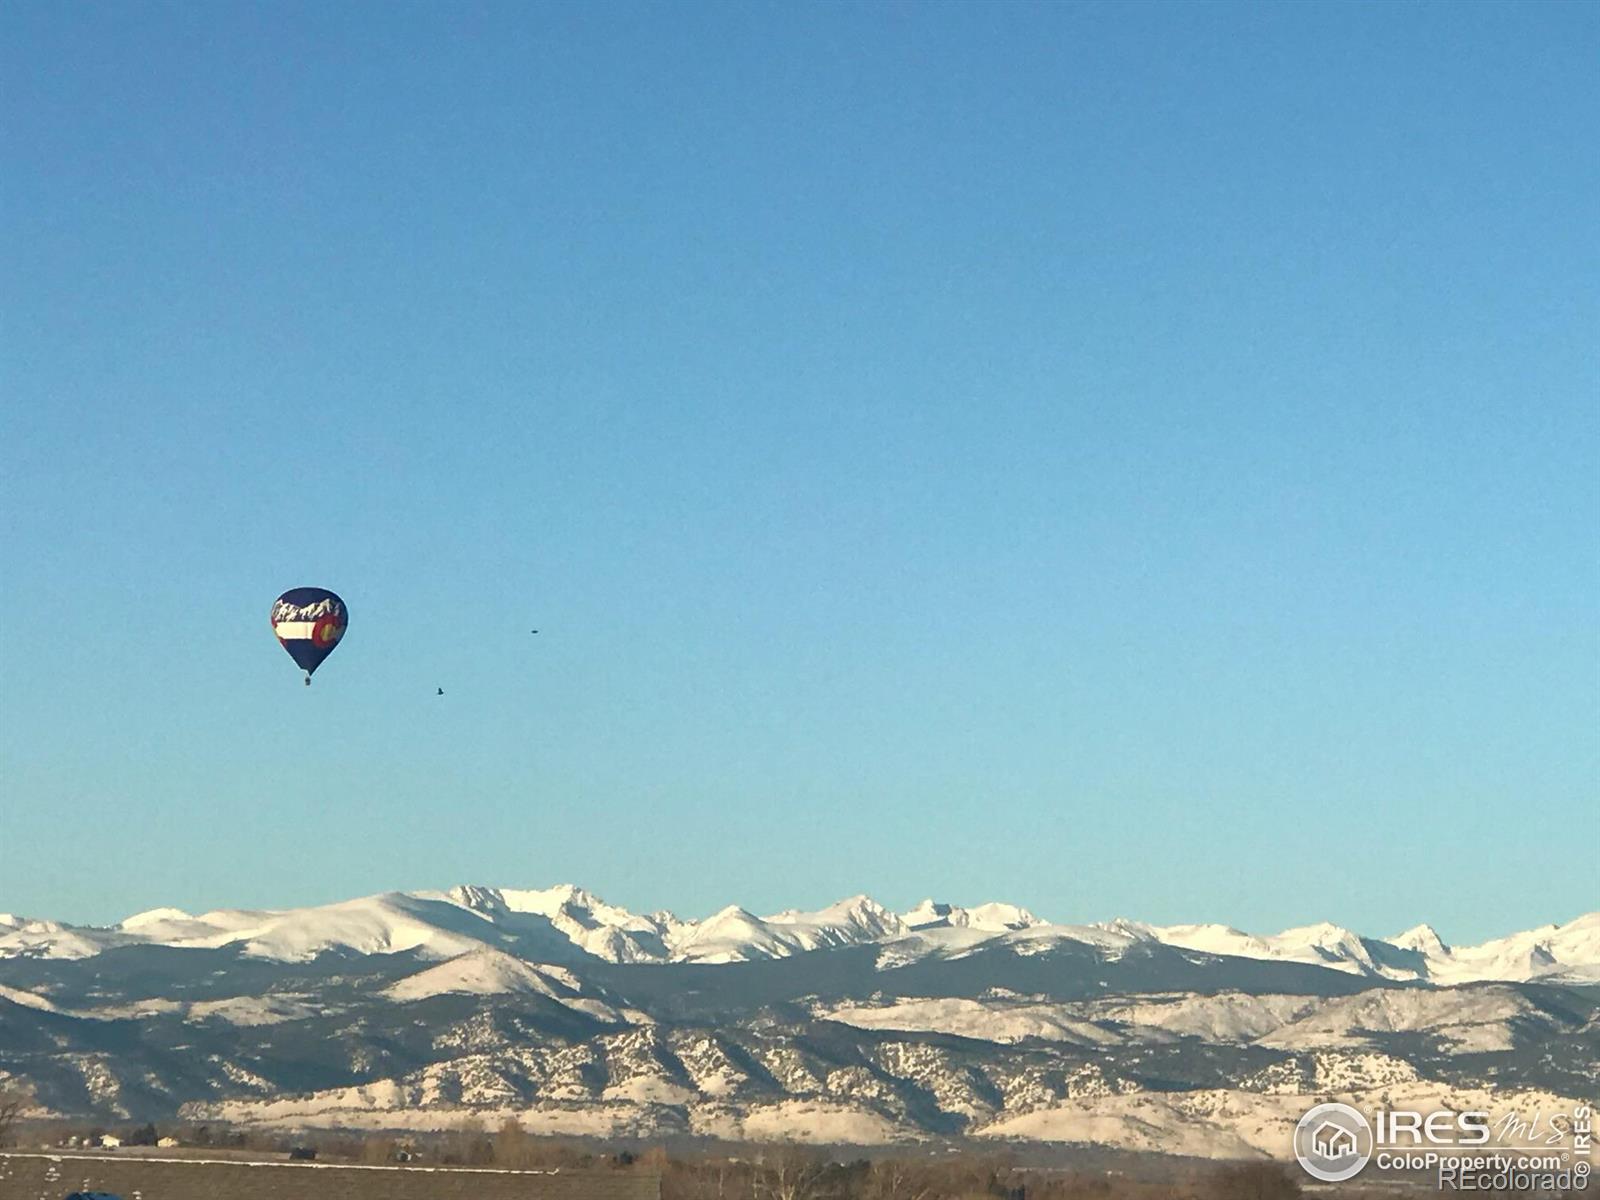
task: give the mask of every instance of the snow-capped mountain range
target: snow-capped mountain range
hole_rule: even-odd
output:
[[[1388,939],[1367,936],[1327,923],[1256,936],[1219,924],[1158,926],[1124,919],[1080,926],[1053,924],[1014,904],[990,903],[968,908],[928,900],[900,914],[861,894],[816,911],[786,911],[763,917],[732,905],[702,920],[685,920],[663,911],[643,915],[609,904],[573,884],[539,890],[462,886],[445,891],[393,892],[321,906],[283,910],[218,910],[194,916],[174,908],[150,909],[111,927],[76,926],[0,913],[0,957],[84,958],[114,947],[144,944],[183,948],[239,947],[249,956],[282,962],[306,961],[325,953],[379,954],[411,951],[440,961],[486,946],[538,961],[566,962],[590,957],[615,964],[728,963],[773,959],[844,946],[876,945],[887,964],[964,954],[985,945],[1003,945],[1022,955],[1056,943],[1077,943],[1112,952],[1144,941],[1210,955],[1301,963],[1387,980],[1453,984],[1480,981],[1600,981],[1600,911],[1469,947],[1451,947],[1425,924]]]
[[[1385,940],[1322,924],[1261,937],[1219,925],[1053,924],[1016,905],[923,903],[898,913],[861,895],[821,909],[760,916],[732,906],[701,920],[629,912],[571,886],[532,890],[463,886],[440,892],[395,892],[300,910],[147,911],[105,928],[0,915],[0,1090],[21,1085],[41,1112],[119,1119],[225,1121],[295,1127],[445,1128],[468,1114],[491,1122],[514,1114],[531,1132],[632,1136],[799,1137],[857,1143],[938,1137],[1070,1142],[1213,1156],[1288,1155],[1293,1124],[1315,1096],[1351,1102],[1552,1111],[1593,1095],[1600,1072],[1600,912],[1470,947],[1450,947],[1425,925]]]

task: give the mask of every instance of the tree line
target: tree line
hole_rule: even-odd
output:
[[[967,1149],[876,1153],[871,1157],[793,1143],[752,1143],[709,1150],[671,1148],[619,1149],[534,1135],[511,1117],[492,1128],[474,1116],[441,1133],[400,1134],[347,1131],[293,1134],[180,1123],[160,1130],[153,1122],[109,1130],[52,1124],[37,1131],[59,1146],[69,1137],[91,1141],[104,1131],[117,1134],[126,1146],[153,1145],[159,1136],[173,1136],[185,1149],[237,1151],[379,1165],[419,1164],[529,1170],[572,1169],[643,1171],[660,1177],[661,1200],[1297,1200],[1304,1195],[1296,1167],[1269,1161],[1214,1163],[1151,1159],[1129,1171],[1101,1166],[1039,1167],[1020,1164],[1003,1154]],[[17,1139],[23,1096],[0,1092],[0,1148]],[[1365,1188],[1357,1181],[1340,1188],[1340,1200],[1391,1199],[1393,1191]],[[1478,1193],[1506,1200],[1520,1193]]]

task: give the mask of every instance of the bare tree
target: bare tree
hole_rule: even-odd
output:
[[[0,1089],[0,1148],[9,1145],[16,1125],[24,1110],[31,1104],[32,1098],[31,1092],[20,1086],[12,1085]]]
[[[530,1165],[532,1158],[532,1149],[529,1136],[515,1116],[508,1116],[500,1125],[493,1137],[493,1160],[497,1166],[512,1168],[525,1168]]]
[[[826,1194],[830,1163],[822,1155],[791,1143],[763,1156],[754,1179],[755,1200],[818,1200]]]
[[[935,1195],[935,1181],[929,1168],[922,1164],[896,1158],[874,1161],[868,1169],[864,1192],[865,1200],[928,1200]]]
[[[470,1115],[461,1119],[448,1134],[443,1161],[469,1165],[481,1166],[493,1161],[494,1147],[485,1131],[484,1124],[480,1117]]]
[[[646,1154],[643,1163],[646,1169],[659,1171],[661,1176],[661,1192],[663,1200],[749,1200],[756,1192],[751,1164],[721,1154],[689,1157],[675,1157],[657,1148]]]

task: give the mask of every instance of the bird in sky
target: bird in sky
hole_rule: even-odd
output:
[[[436,694],[440,696],[444,695],[443,688],[436,688]]]

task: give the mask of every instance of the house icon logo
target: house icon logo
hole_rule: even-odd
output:
[[[1329,1159],[1341,1159],[1358,1153],[1356,1135],[1350,1130],[1330,1120],[1326,1120],[1313,1132],[1312,1139],[1313,1147],[1318,1154]]]
[[[1302,1116],[1296,1126],[1293,1139],[1296,1158],[1307,1174],[1322,1182],[1340,1182],[1354,1177],[1366,1166],[1373,1153],[1374,1139],[1370,1123],[1358,1110],[1340,1102],[1316,1105]]]

